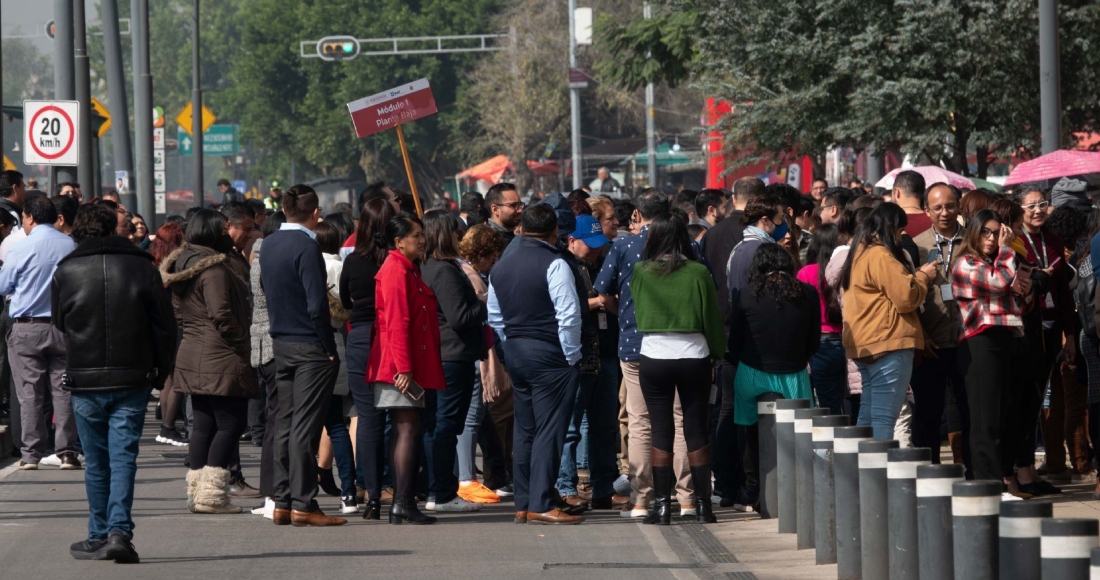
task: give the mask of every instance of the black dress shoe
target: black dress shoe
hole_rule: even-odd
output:
[[[104,557],[98,559],[109,560],[113,560],[117,563],[123,564],[140,562],[139,556],[130,540],[120,533],[112,533],[101,551]]]
[[[97,560],[96,556],[103,547],[107,544],[107,540],[103,539],[88,539],[81,542],[71,544],[70,549],[70,554],[74,559],[81,560]]]
[[[363,513],[362,518],[368,520],[380,520],[380,508],[381,502],[377,499],[372,499],[367,501],[367,506]]]

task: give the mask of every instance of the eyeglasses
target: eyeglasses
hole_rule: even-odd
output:
[[[514,210],[524,209],[525,203],[521,201],[516,201],[518,202],[507,203],[493,204],[504,207],[508,207]]]
[[[958,211],[959,207],[957,204],[945,204],[947,205],[933,206],[929,208],[932,213],[938,214],[948,212]]]
[[[1045,201],[1031,204],[1021,207],[1025,210],[1029,212],[1045,211],[1050,205],[1050,202]]]
[[[998,232],[984,227],[981,227],[980,234],[982,238],[994,238]]]

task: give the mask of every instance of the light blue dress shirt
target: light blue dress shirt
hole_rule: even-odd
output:
[[[575,280],[572,271],[564,260],[559,258],[553,261],[547,269],[547,279],[549,294],[555,308],[555,314],[558,324],[558,335],[564,355],[569,365],[573,366],[581,360],[582,323],[581,306],[577,293]],[[490,283],[487,300],[488,314],[488,323],[502,340],[507,340],[504,330],[503,315],[493,287]]]
[[[53,274],[59,262],[75,249],[76,245],[72,238],[54,229],[53,225],[41,224],[34,227],[28,236],[12,247],[0,271],[0,295],[11,296],[10,313],[11,318],[34,317],[49,317],[51,313],[51,283]]]
[[[309,229],[299,224],[287,222],[280,225],[280,230],[296,230],[301,231],[307,234],[311,239],[316,240],[316,233]]]

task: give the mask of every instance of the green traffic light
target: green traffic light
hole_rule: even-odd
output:
[[[343,51],[350,54],[354,51],[354,47],[353,43],[349,42],[346,42],[342,44]]]

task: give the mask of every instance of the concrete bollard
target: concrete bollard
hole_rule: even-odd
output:
[[[799,409],[795,411],[795,448],[797,500],[796,505],[797,549],[814,549],[814,491],[812,433],[812,418],[829,415],[829,409],[816,408],[814,409]]]
[[[1001,502],[999,512],[999,580],[1033,580],[1041,577],[1041,520],[1052,517],[1053,504],[1045,499],[1031,501],[1013,501]]]
[[[993,480],[979,480],[952,483],[952,506],[954,569],[954,580],[998,580],[998,517],[1001,498],[1002,482]]]
[[[930,464],[931,452],[928,448],[891,449],[887,453],[887,474],[889,565],[889,580],[915,580],[919,578],[919,563],[918,528],[916,504],[916,468],[920,465]]]
[[[830,415],[812,418],[812,436],[814,483],[814,531],[815,563],[819,565],[826,564],[833,564],[837,562],[836,529],[834,442],[834,429],[848,425],[849,417],[842,415]]]
[[[797,506],[794,416],[796,409],[810,409],[811,401],[807,399],[785,399],[776,401],[776,421],[778,500],[777,508],[778,514],[778,533],[797,533]]]
[[[1100,548],[1092,548],[1091,553],[1090,580],[1100,580]]]
[[[919,465],[916,469],[916,500],[918,531],[919,577],[930,579],[940,578],[944,579],[951,578],[953,574],[953,552],[951,504],[952,491],[950,486],[957,481],[964,481],[965,466],[957,464],[944,464],[942,465]]]
[[[1090,552],[1097,547],[1100,534],[1100,522],[1095,519],[1061,518],[1054,518],[1041,520],[1041,580],[1088,580],[1090,571]]]
[[[758,412],[758,434],[759,489],[759,515],[761,519],[769,519],[777,516],[778,510],[778,488],[777,473],[776,402],[783,397],[775,393],[767,393],[757,398]]]
[[[861,577],[868,580],[879,580],[889,578],[888,551],[887,476],[887,451],[899,448],[899,442],[895,440],[870,440],[859,442],[858,447],[859,455],[858,460],[859,476],[861,557]]]
[[[838,580],[860,580],[862,576],[861,570],[860,505],[858,452],[859,442],[873,440],[873,428],[868,426],[851,426],[834,428],[834,458],[837,554]]]

